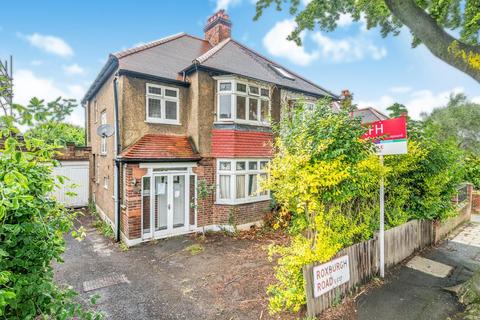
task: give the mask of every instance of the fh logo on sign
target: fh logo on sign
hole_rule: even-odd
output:
[[[370,124],[367,132],[361,137],[364,139],[373,139],[377,147],[377,154],[382,155],[403,154],[407,153],[407,142],[406,121],[406,117],[399,117],[375,122]]]
[[[349,259],[347,255],[338,258],[324,264],[317,266],[313,268],[314,297],[316,298],[337,287],[349,281],[350,277],[349,266]]]

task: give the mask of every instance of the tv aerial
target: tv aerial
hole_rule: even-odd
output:
[[[103,124],[99,126],[98,125],[96,132],[98,133],[96,134],[100,136],[103,138],[112,136],[114,132],[114,128],[109,124]]]

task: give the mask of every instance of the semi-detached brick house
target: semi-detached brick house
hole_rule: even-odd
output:
[[[102,217],[111,223],[125,242],[130,245],[157,238],[207,229],[217,229],[233,223],[245,226],[260,221],[269,206],[270,192],[258,192],[258,182],[264,174],[264,169],[272,155],[272,136],[271,123],[280,120],[281,105],[301,99],[312,102],[324,97],[338,97],[313,83],[248,48],[231,38],[231,22],[228,15],[222,10],[210,17],[204,29],[205,39],[181,33],[111,55],[82,101],[87,110],[86,123],[88,144],[92,149],[90,194]],[[97,127],[107,123],[117,130],[111,137],[97,136]],[[197,200],[199,188],[206,185],[211,191],[205,200]]]

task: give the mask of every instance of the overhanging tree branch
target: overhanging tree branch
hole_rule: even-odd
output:
[[[449,34],[441,27],[437,23],[430,15],[421,8],[417,6],[413,0],[384,0],[392,14],[408,27],[411,31],[435,56],[470,76],[480,83],[480,69],[476,68],[467,61],[448,49],[453,44],[458,42],[458,50],[480,56],[480,47],[466,44],[460,41]]]

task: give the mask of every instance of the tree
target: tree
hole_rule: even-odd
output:
[[[77,146],[83,146],[85,143],[85,131],[82,127],[67,123],[63,122],[55,121],[50,121],[38,124],[32,128],[28,130],[24,135],[27,136],[45,141],[46,143],[60,145],[64,146],[68,143],[73,143]]]
[[[25,107],[18,105],[4,107],[4,115],[0,116],[0,138],[4,143],[0,150],[0,318],[8,319],[100,319],[101,315],[85,311],[80,303],[75,301],[76,291],[61,288],[54,283],[52,261],[62,262],[61,256],[65,249],[64,235],[72,230],[76,211],[69,211],[52,197],[52,192],[56,186],[63,183],[63,178],[59,176],[55,179],[52,175],[52,167],[58,164],[53,158],[55,146],[33,137],[18,138],[20,125],[31,124],[34,120],[56,120],[63,119],[61,115],[70,106],[69,102],[64,103],[59,99],[46,105],[39,99],[32,99],[31,104]],[[72,231],[73,236],[77,237],[86,233],[83,229]]]
[[[388,112],[389,110],[389,117],[396,118],[394,117],[399,117],[403,115],[407,115],[408,118],[408,110],[406,106],[402,104],[398,103],[395,103],[388,107],[387,108]]]
[[[469,153],[480,155],[480,105],[468,101],[465,95],[461,94],[451,95],[449,101],[446,106],[440,108],[434,109],[430,115],[425,115],[424,120],[427,125],[436,128],[437,136],[438,140],[455,139],[459,147]]]
[[[350,14],[357,21],[364,17],[369,28],[379,27],[382,37],[390,34],[398,35],[403,26],[407,26],[414,37],[412,46],[415,47],[422,43],[438,58],[480,82],[480,47],[479,43],[480,27],[480,0],[451,1],[433,0],[312,0],[303,10],[299,10],[300,0],[257,0],[255,19],[258,19],[266,8],[273,4],[276,5],[277,10],[281,10],[284,3],[290,3],[290,14],[295,15],[297,27],[288,38],[301,45],[300,33],[304,30],[313,30],[317,24],[323,31],[333,31],[337,26],[337,22],[341,14]],[[454,34],[460,34],[456,38]]]

